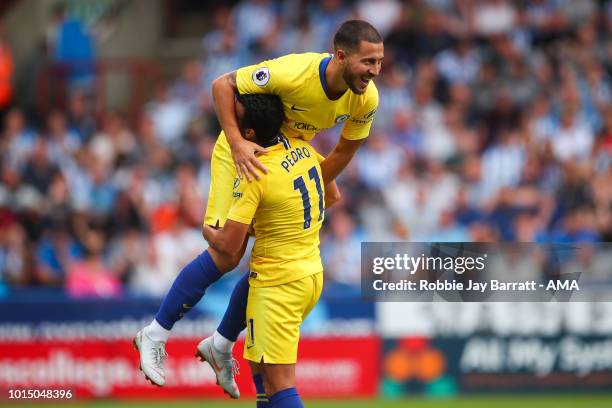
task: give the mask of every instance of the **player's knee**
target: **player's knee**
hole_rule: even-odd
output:
[[[295,364],[264,364],[260,365],[266,382],[266,391],[270,396],[285,389],[295,387]]]
[[[270,379],[266,382],[264,386],[268,397],[288,388],[295,388],[295,382],[284,378],[278,378],[276,379]]]
[[[271,388],[271,387],[265,375],[262,376],[264,388],[267,396],[274,395],[270,392]]]

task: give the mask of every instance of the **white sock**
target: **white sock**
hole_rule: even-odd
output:
[[[215,331],[212,337],[213,337],[213,344],[215,348],[219,351],[223,353],[231,353],[234,345],[234,342],[231,341],[227,339],[223,336],[217,331]]]
[[[170,335],[171,331],[166,329],[159,324],[154,318],[153,321],[147,326],[145,328],[147,336],[154,341],[158,341],[167,342]]]

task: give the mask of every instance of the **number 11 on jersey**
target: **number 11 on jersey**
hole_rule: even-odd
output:
[[[304,229],[309,229],[312,218],[309,193],[304,180],[301,175],[294,180],[294,190],[299,190],[301,193],[304,211]],[[314,181],[319,198],[319,211],[318,222],[322,219],[324,212],[324,208],[323,191],[319,175],[315,165],[308,172],[309,178]]]

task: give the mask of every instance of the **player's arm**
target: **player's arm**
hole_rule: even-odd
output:
[[[335,180],[331,182],[326,184],[325,185],[325,210],[331,207],[341,199],[341,194],[339,189]]]
[[[339,189],[335,180],[328,183],[324,184],[325,188],[325,210],[331,207],[341,199],[341,194]],[[315,152],[319,164],[325,160],[325,157],[313,149]]]
[[[364,103],[344,125],[339,142],[325,160],[320,164],[324,181],[326,185],[337,177],[340,173],[348,164],[369,134],[378,106],[378,92],[373,83],[369,86]]]
[[[366,139],[350,140],[341,136],[339,141],[330,154],[326,157],[324,161],[320,164],[324,183],[326,186],[334,180],[349,163],[359,148]]]
[[[228,214],[227,220],[222,228],[216,229],[207,225],[203,225],[203,232],[204,238],[209,242],[211,256],[219,268],[219,263],[235,267],[241,258],[245,248],[244,244],[251,224],[263,195],[266,179],[265,177],[261,180],[241,183],[234,189],[233,198],[233,202]]]
[[[204,237],[209,245],[209,251],[216,265],[223,270],[229,270],[234,268],[238,263],[244,251],[249,225],[231,220],[227,220],[222,229],[217,229],[205,224],[202,231]]]
[[[231,149],[233,161],[236,167],[237,173],[240,178],[244,176],[250,181],[252,176],[259,180],[256,168],[264,173],[268,173],[266,169],[255,157],[255,153],[265,153],[266,149],[256,144],[245,139],[241,136],[237,119],[235,107],[235,94],[238,93],[237,78],[237,73],[234,71],[223,75],[213,81],[212,86],[213,103],[221,126],[226,136]]]

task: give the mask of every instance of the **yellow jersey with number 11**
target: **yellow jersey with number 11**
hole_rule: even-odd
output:
[[[298,280],[323,270],[319,248],[319,233],[324,217],[324,188],[316,150],[303,140],[283,138],[283,142],[267,148],[268,153],[257,157],[269,171],[259,179],[249,182],[245,179],[235,178],[233,185],[233,200],[226,219],[246,224],[253,224],[255,243],[251,253],[250,268],[251,274],[250,285],[254,287],[274,286]]]

